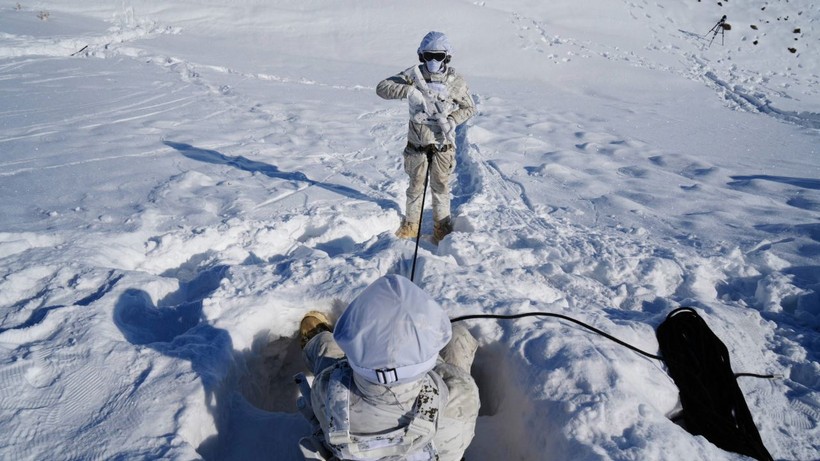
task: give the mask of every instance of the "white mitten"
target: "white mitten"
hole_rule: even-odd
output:
[[[409,89],[407,94],[409,113],[410,118],[413,122],[421,124],[429,124],[430,115],[428,113],[428,104],[424,95],[420,90],[413,86],[412,85]]]
[[[410,86],[407,95],[408,104],[410,109],[411,113],[423,113],[427,112],[427,108],[426,99],[423,93],[418,89],[414,86]]]
[[[442,114],[437,114],[436,120],[439,127],[444,137],[448,144],[455,145],[456,129],[457,125],[453,119]]]

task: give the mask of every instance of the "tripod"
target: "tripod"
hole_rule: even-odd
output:
[[[725,22],[727,17],[724,14],[721,19],[707,32],[707,34],[712,33],[712,38],[709,43],[709,47],[719,33],[721,36],[721,44],[724,45],[725,31],[727,30],[731,30],[731,25]]]

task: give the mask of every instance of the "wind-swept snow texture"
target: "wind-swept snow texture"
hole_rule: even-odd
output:
[[[380,100],[373,91],[378,81],[413,64],[419,39],[431,29],[447,32],[456,48],[452,64],[468,78],[479,114],[460,128],[453,202],[455,231],[436,247],[422,240],[415,281],[455,315],[549,311],[574,317],[656,354],[655,328],[674,307],[694,306],[729,349],[735,371],[778,374],[779,380],[739,379],[765,445],[777,460],[820,459],[820,47],[816,0],[626,1],[603,0],[402,2],[336,1],[43,1],[0,4],[0,459],[297,460],[296,442],[310,430],[296,410],[293,375],[303,369],[294,330],[304,312],[317,308],[335,315],[371,281],[387,273],[409,274],[414,245],[392,236],[400,221],[407,182],[402,166],[407,110],[403,102]],[[516,321],[470,320],[467,325],[481,344],[473,371],[481,389],[482,410],[467,460],[741,460],[671,422],[678,391],[661,364],[560,320],[530,318]],[[725,15],[730,28],[715,36],[707,32]],[[430,211],[424,213],[424,233],[432,231]]]

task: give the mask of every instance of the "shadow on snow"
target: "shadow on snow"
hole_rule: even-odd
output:
[[[337,194],[353,199],[373,202],[383,209],[393,209],[401,213],[399,206],[394,201],[371,197],[347,186],[320,182],[308,178],[303,172],[286,172],[273,165],[249,159],[243,156],[230,157],[214,150],[202,149],[187,144],[168,141],[163,141],[164,144],[178,151],[188,158],[199,161],[214,164],[231,166],[252,173],[260,173],[272,178],[308,183],[309,186],[317,186]]]
[[[146,346],[169,357],[188,361],[202,384],[205,396],[205,406],[210,414],[217,432],[196,447],[198,453],[206,460],[262,459],[283,450],[295,457],[299,438],[310,431],[309,425],[295,409],[296,387],[291,378],[301,363],[298,344],[293,338],[277,338],[272,341],[267,330],[260,331],[255,337],[251,350],[236,351],[229,333],[208,323],[203,314],[203,303],[219,286],[222,279],[227,276],[228,266],[218,265],[203,270],[190,281],[180,281],[180,289],[155,303],[147,292],[138,288],[129,288],[122,293],[114,308],[113,319],[125,338],[133,345]]]

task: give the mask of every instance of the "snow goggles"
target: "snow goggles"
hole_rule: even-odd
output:
[[[446,57],[446,52],[431,51],[427,51],[422,53],[422,58],[426,61],[433,61],[431,60],[440,61],[444,61]]]

